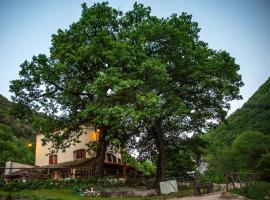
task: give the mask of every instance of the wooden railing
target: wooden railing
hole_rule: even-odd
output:
[[[226,183],[226,189],[228,192],[231,188],[233,189],[242,187],[250,184],[257,181],[261,180],[262,174],[258,173],[239,173],[227,172],[223,175],[225,175]]]

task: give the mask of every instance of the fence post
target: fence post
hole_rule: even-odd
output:
[[[234,190],[236,187],[235,186],[234,175],[235,174],[231,173],[231,178]]]
[[[225,174],[226,180],[226,191],[228,192],[229,191],[228,184],[228,177],[227,173]]]
[[[240,189],[242,187],[241,180],[240,176],[241,174],[236,175],[238,176],[239,183],[240,185]]]

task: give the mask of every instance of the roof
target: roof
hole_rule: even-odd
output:
[[[104,161],[104,166],[117,167],[122,167],[120,168],[125,167],[127,171],[135,171],[140,173],[144,173],[142,171],[135,168],[127,164],[119,163],[113,163]]]
[[[89,162],[89,164],[93,164],[95,160],[95,157],[91,158],[89,158],[76,160],[72,161],[64,162],[56,164],[52,164],[43,166],[35,167],[27,169],[24,168],[24,169],[14,172],[13,172],[9,174],[5,177],[17,175],[24,173],[26,173],[31,170],[31,171],[33,170],[52,169],[65,169],[75,167],[79,167]],[[133,167],[126,164],[120,163],[113,163],[104,161],[104,167],[108,167],[121,168],[125,167],[127,171],[135,171],[138,173],[143,173],[143,172]]]
[[[41,168],[47,168],[45,169],[50,168],[67,168],[74,167],[84,164],[88,162],[91,162],[95,160],[95,158],[85,158],[87,159],[82,159],[71,161],[64,162],[55,164],[51,164],[44,166],[38,167]]]

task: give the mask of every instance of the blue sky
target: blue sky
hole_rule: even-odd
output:
[[[139,2],[152,8],[152,14],[162,17],[167,17],[174,13],[179,13],[186,12],[193,15],[193,19],[198,22],[201,29],[200,37],[204,41],[208,43],[210,47],[217,50],[221,49],[230,52],[231,56],[235,57],[237,62],[241,68],[239,72],[242,76],[245,86],[240,89],[243,96],[243,101],[233,101],[230,113],[241,106],[258,88],[259,86],[267,80],[270,75],[270,0],[168,0],[164,1],[160,0],[137,0]],[[65,29],[72,23],[79,19],[81,11],[81,3],[86,2],[89,6],[98,1],[66,0],[0,0],[0,94],[10,98],[9,87],[9,82],[14,79],[18,79],[19,67],[24,60],[30,60],[32,56],[41,53],[49,54],[49,50],[51,43],[51,34],[56,33],[57,29]],[[127,0],[110,0],[110,5],[123,11],[131,9],[135,1]]]

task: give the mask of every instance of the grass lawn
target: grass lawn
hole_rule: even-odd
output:
[[[114,198],[98,197],[84,197],[76,195],[71,191],[73,190],[53,189],[38,189],[36,190],[24,190],[16,192],[5,192],[0,190],[0,197],[3,196],[7,196],[7,195],[24,197],[28,199],[43,200],[84,200],[88,199],[95,200],[102,200],[113,199],[118,200],[116,199],[127,200],[142,200],[165,199],[173,197],[178,197],[189,196],[193,194],[193,189],[184,189],[180,190],[177,194],[171,195],[167,195],[148,197],[136,197],[122,198],[118,197]]]

